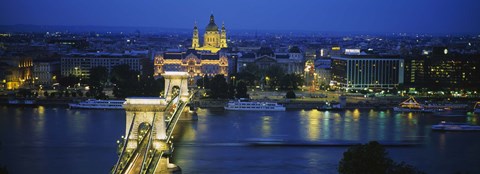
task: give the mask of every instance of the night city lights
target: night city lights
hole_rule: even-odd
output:
[[[144,174],[157,173],[216,173],[383,174],[443,174],[480,173],[480,36],[480,1],[468,0],[457,1],[413,0],[389,1],[326,0],[272,1],[241,0],[223,1],[143,1],[106,0],[100,1],[23,0],[2,2],[0,9],[0,174],[21,173],[43,173],[47,174],[82,173]]]

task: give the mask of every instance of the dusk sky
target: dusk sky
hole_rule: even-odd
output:
[[[214,0],[107,0],[3,0],[0,10],[0,25],[30,24],[39,25],[84,26],[121,26],[144,27],[177,28],[188,29],[193,27],[193,23],[196,19],[201,30],[208,22],[209,15],[213,12],[218,26],[224,21],[228,30],[284,30],[330,32],[403,32],[428,33],[480,33],[480,0],[474,0],[230,0],[226,1]]]

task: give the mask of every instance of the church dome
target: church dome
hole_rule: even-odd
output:
[[[206,31],[218,31],[218,27],[215,23],[213,13],[210,17],[210,21],[206,28]]]

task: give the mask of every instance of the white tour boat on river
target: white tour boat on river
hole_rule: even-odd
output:
[[[69,107],[72,108],[91,109],[123,109],[123,106],[122,106],[125,101],[126,100],[104,100],[88,99],[88,100],[77,103],[69,103]]]
[[[224,107],[225,110],[245,111],[285,111],[286,109],[283,105],[273,102],[254,102],[250,101],[247,99],[240,99],[236,101],[229,101]]]

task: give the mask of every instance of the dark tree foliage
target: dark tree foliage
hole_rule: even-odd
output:
[[[129,65],[125,64],[114,66],[111,72],[111,82],[114,84],[113,93],[117,98],[125,98],[129,96],[133,96],[137,93],[138,93],[139,88],[136,75],[140,74],[136,72],[131,70],[130,69]]]
[[[297,90],[299,86],[303,85],[303,81],[304,81],[303,77],[302,77],[298,74],[290,74],[289,79],[290,77],[291,84],[293,89],[296,90]]]
[[[422,172],[409,165],[408,165],[403,162],[398,164],[388,157],[388,154],[385,149],[382,145],[375,141],[372,141],[367,144],[363,145],[361,144],[350,147],[345,153],[344,151],[343,157],[339,163],[338,172],[341,174],[401,174],[422,174]]]
[[[234,99],[235,97],[236,92],[236,88],[232,82],[230,83],[228,83],[228,98],[230,99]]]
[[[280,84],[280,89],[285,90],[285,89],[289,89],[292,85],[292,80],[291,82],[290,74],[288,74],[284,75],[281,79]]]
[[[115,97],[120,98],[125,98],[131,96],[160,96],[160,92],[164,89],[164,79],[160,78],[156,80],[151,76],[141,75],[139,72],[131,70],[129,66],[124,64],[125,65],[120,65],[116,66],[112,69],[111,76],[111,82],[114,83],[113,94],[114,92]]]
[[[246,66],[241,68],[241,72],[245,72],[250,73],[257,76],[258,77],[260,77],[262,75],[260,70],[258,66],[256,64],[252,63],[248,63],[247,65],[246,63]]]
[[[212,79],[210,83],[210,97],[216,99],[224,99],[228,98],[228,85],[225,78],[222,74],[216,74]]]
[[[291,99],[292,99],[296,98],[296,94],[292,91],[288,91],[286,94],[286,98]]]
[[[154,79],[154,78],[150,76],[149,78],[148,76],[146,77],[141,78],[140,82],[141,90],[140,94],[137,95],[140,96],[160,96],[160,94],[164,89],[165,81],[163,77],[162,78]]]
[[[257,84],[254,84],[258,81],[259,77],[257,77],[258,75],[259,74],[254,74],[250,72],[244,71],[241,72],[236,74],[232,74],[231,76],[234,76],[237,82],[238,81],[244,81],[247,85],[248,86],[253,86]]]
[[[266,85],[269,85],[271,89],[274,89],[280,85],[280,82],[281,80],[284,75],[284,70],[278,65],[271,65],[267,70],[265,75],[268,77],[268,84]]]
[[[59,80],[58,81],[61,86],[66,87],[73,87],[80,82],[80,78],[75,76],[71,74],[68,76],[59,78]]]
[[[204,76],[204,77],[197,79],[196,84],[197,86],[207,89],[211,88],[210,87],[210,78],[208,76]]]
[[[90,74],[88,81],[88,82],[90,86],[90,91],[92,95],[96,98],[100,98],[103,97],[104,94],[102,94],[105,86],[107,82],[108,78],[108,69],[102,66],[98,66],[91,69]]]
[[[248,91],[247,86],[247,85],[244,81],[240,81],[239,83],[238,81],[236,88],[236,92],[235,97],[238,98],[249,98],[249,96],[247,92]]]

